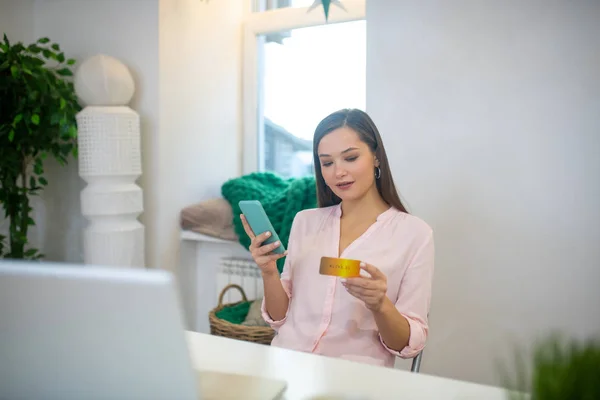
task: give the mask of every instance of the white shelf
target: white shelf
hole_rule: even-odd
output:
[[[206,235],[187,230],[182,230],[180,236],[181,240],[216,243],[225,244],[237,243],[236,241],[226,240]]]

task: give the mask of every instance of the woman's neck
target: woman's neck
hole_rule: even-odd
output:
[[[360,217],[364,218],[365,216],[369,218],[375,219],[382,213],[389,209],[390,207],[383,199],[379,193],[375,185],[362,197],[355,200],[346,200],[341,203],[342,217],[346,219],[349,218],[353,219],[360,216]]]

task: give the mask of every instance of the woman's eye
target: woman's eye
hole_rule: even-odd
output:
[[[332,165],[332,162],[326,162],[322,163],[323,168],[324,167],[328,167],[328,166]]]
[[[351,162],[355,161],[358,157],[359,156],[353,156],[345,159],[347,160],[345,161]]]

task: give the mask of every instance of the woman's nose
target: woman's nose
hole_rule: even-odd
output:
[[[335,175],[338,179],[345,176],[346,174],[346,173],[345,169],[341,168],[337,166],[335,168]]]

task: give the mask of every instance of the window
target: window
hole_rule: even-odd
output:
[[[312,136],[319,121],[328,114],[341,108],[352,107],[364,109],[366,98],[365,88],[366,68],[366,23],[364,19],[364,1],[343,1],[346,12],[331,5],[329,23],[325,22],[322,7],[318,7],[310,13],[306,13],[306,7],[312,5],[312,0],[293,0],[281,2],[268,12],[253,12],[246,21],[244,65],[244,173],[259,171],[273,171],[285,177],[304,176],[313,172],[312,151]],[[263,5],[273,7],[272,3]]]

